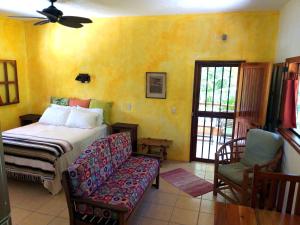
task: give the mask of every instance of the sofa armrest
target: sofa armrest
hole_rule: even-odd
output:
[[[108,209],[122,213],[127,213],[128,211],[128,209],[124,207],[109,204],[101,203],[103,202],[98,202],[87,199],[73,197],[71,200],[77,203],[82,204],[87,204],[91,206],[100,208],[104,209]]]
[[[160,160],[161,158],[161,156],[154,154],[149,154],[136,152],[132,152],[132,156],[143,156],[151,158],[154,158]]]

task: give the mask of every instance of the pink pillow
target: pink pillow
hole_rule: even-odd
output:
[[[69,106],[79,106],[85,108],[89,108],[90,100],[91,99],[83,99],[71,98],[69,101]]]

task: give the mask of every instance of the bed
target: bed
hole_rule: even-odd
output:
[[[3,132],[4,155],[6,166],[6,171],[9,177],[13,177],[22,180],[29,180],[42,182],[45,188],[53,194],[57,193],[62,189],[61,182],[61,174],[79,155],[81,151],[97,139],[107,136],[107,125],[102,124],[91,129],[74,128],[63,126],[57,126],[39,123],[35,123],[26,126],[13,129]]]

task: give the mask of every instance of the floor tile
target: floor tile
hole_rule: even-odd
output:
[[[198,221],[198,225],[214,225],[214,216],[213,214],[203,213],[200,212],[199,215]]]
[[[170,220],[173,208],[173,207],[161,205],[151,204],[147,204],[145,203],[143,207],[140,215],[143,217],[151,218],[159,220],[168,221]]]
[[[160,185],[159,190],[162,192],[170,193],[174,194],[178,194],[179,191],[180,190],[171,184],[167,182],[161,178],[160,181]]]
[[[28,216],[34,212],[27,210],[19,208],[13,207],[11,209],[11,213],[13,224],[19,224]]]
[[[171,206],[174,206],[176,202],[177,198],[177,195],[175,194],[160,192],[156,190],[156,191],[151,192],[147,193],[147,195],[144,200],[146,201],[144,202],[148,202],[156,204]]]
[[[59,217],[67,219],[69,219],[69,215],[68,208],[66,208],[57,216]]]
[[[49,223],[54,217],[49,215],[42,214],[34,212],[34,213],[31,214],[23,220],[22,225],[48,225]]]
[[[199,211],[200,207],[201,199],[193,198],[189,198],[181,196],[177,199],[175,207],[184,209],[189,210],[195,211]]]
[[[137,222],[138,225],[168,225],[168,222],[159,220],[153,219],[148,218],[140,217]]]
[[[61,201],[58,199],[51,199],[51,200],[47,202],[41,207],[36,211],[38,212],[55,216],[57,216],[63,212],[67,207],[67,205],[66,201]]]
[[[222,201],[227,202],[219,195],[215,198],[211,192],[197,198],[195,198],[180,190],[160,177],[160,186],[159,190],[152,188],[148,191],[142,203],[137,210],[133,218],[130,220],[129,225],[209,225],[213,225],[214,201]],[[13,225],[65,225],[69,224],[69,216],[64,192],[62,191],[58,194],[54,196],[50,194],[42,185],[28,182],[22,182],[9,179],[8,181],[10,200],[12,208],[12,213]],[[196,162],[188,163],[172,161],[165,161],[160,172],[168,171],[179,168],[183,168],[201,178],[212,181],[213,177],[214,166],[210,164]]]
[[[56,218],[52,220],[48,225],[69,225],[69,220],[67,219],[60,218]]]
[[[186,225],[196,225],[198,220],[198,212],[178,208],[174,208],[171,219],[170,221],[173,222]]]
[[[214,196],[212,191],[206,194],[202,195],[202,199],[213,201],[215,198],[215,196]]]
[[[214,208],[215,202],[213,201],[202,199],[201,201],[200,208],[200,212],[207,213],[215,214],[214,213]]]

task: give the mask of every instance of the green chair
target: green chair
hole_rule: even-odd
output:
[[[251,190],[254,166],[263,171],[274,171],[279,170],[282,154],[283,139],[280,135],[259,129],[250,129],[246,137],[242,138],[234,139],[222,145],[215,155],[214,189],[215,197],[218,193],[228,200],[234,203],[246,205],[250,205]]]

